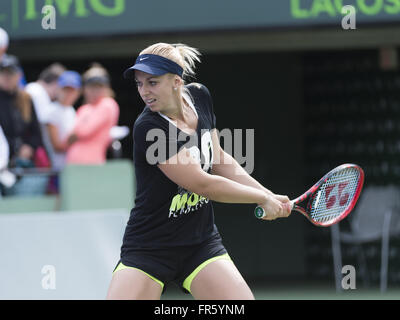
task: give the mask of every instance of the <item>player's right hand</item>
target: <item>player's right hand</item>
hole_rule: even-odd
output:
[[[265,211],[265,216],[261,219],[266,220],[274,220],[278,218],[285,217],[289,216],[291,212],[290,207],[290,202],[288,203],[283,203],[274,197],[269,195],[266,200],[265,203],[259,204]]]
[[[274,194],[273,197],[278,200],[282,203],[286,203],[291,201],[290,200],[288,196],[284,195]]]

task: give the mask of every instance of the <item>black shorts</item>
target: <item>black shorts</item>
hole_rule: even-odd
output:
[[[186,293],[190,293],[191,282],[198,273],[201,270],[210,262],[220,259],[231,259],[222,243],[221,236],[218,234],[211,238],[197,245],[185,246],[157,249],[134,249],[126,250],[114,270],[114,272],[127,268],[134,268],[144,273],[162,286],[163,293],[166,285],[172,282],[179,286]]]

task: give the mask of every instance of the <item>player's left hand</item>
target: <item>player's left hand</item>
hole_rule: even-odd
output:
[[[288,196],[284,195],[280,195],[274,194],[274,198],[282,203],[284,210],[287,213],[286,217],[290,215],[291,214],[292,206],[290,202],[290,200]]]

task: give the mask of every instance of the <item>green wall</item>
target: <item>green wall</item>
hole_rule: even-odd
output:
[[[127,0],[2,0],[0,4],[0,26],[8,30],[13,39],[35,39],[99,35],[138,34],[164,32],[232,30],[243,29],[268,28],[291,28],[321,26],[329,26],[341,28],[341,21],[343,16],[341,12],[344,5],[353,5],[356,10],[358,23],[363,24],[399,23],[400,4],[399,0],[383,0],[379,1],[357,0],[295,0],[277,1],[254,0],[249,2],[238,0],[212,0],[194,1],[176,0],[172,1],[156,0],[149,1]],[[54,9],[43,9],[45,5],[51,5]],[[49,30],[46,25],[51,26]]]

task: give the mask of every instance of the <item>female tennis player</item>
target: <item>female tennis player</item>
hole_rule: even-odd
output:
[[[199,83],[185,84],[183,79],[194,74],[195,63],[200,61],[198,51],[185,45],[158,43],[142,50],[134,65],[124,72],[125,78],[134,79],[139,93],[146,106],[135,122],[133,130],[134,148],[134,163],[137,185],[135,204],[126,228],[121,249],[121,258],[116,266],[106,299],[160,299],[165,284],[175,283],[187,293],[191,293],[195,299],[254,299],[254,296],[224,247],[218,230],[214,223],[214,215],[211,200],[226,203],[250,203],[262,206],[267,213],[266,221],[290,215],[289,197],[274,194],[255,180],[228,154],[220,146],[211,96],[207,88]]]

